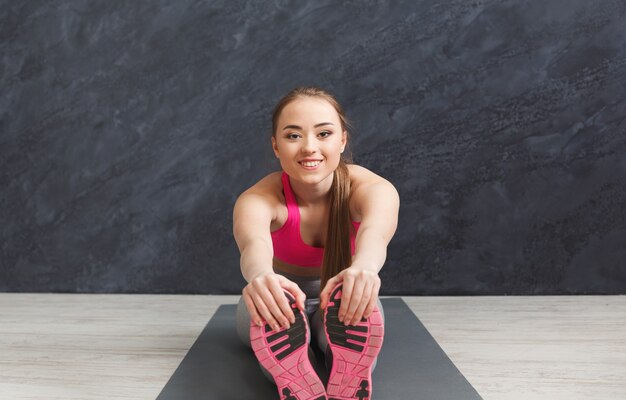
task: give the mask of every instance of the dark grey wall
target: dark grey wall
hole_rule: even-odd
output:
[[[0,3],[0,148],[1,240],[0,291],[76,292],[236,293],[244,286],[238,267],[238,252],[231,233],[232,204],[240,192],[277,167],[269,146],[270,111],[280,96],[295,86],[313,83],[336,93],[356,126],[352,145],[356,162],[390,179],[401,192],[401,221],[382,273],[384,294],[487,294],[626,293],[626,6],[624,0],[332,2],[68,1],[7,1]]]

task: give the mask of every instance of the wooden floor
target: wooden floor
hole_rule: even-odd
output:
[[[47,294],[22,294],[0,293],[0,399],[45,399],[74,400],[105,399],[154,400],[219,305],[235,303],[239,296]],[[406,301],[459,369],[485,400],[583,399],[608,400],[626,400],[626,296],[563,296],[559,297],[404,297]]]

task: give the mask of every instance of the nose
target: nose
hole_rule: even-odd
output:
[[[301,149],[304,154],[310,154],[314,153],[317,149],[317,144],[315,139],[311,138],[305,136],[302,141],[302,145]]]

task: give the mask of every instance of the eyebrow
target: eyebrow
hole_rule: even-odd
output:
[[[297,125],[288,125],[284,127],[283,130],[291,128],[292,129],[297,129],[302,130],[302,127],[301,127]],[[315,128],[326,125],[334,125],[333,123],[327,122],[324,122],[314,125],[314,129]]]

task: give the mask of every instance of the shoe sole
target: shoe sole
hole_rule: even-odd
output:
[[[280,399],[289,400],[327,400],[324,386],[310,362],[308,354],[308,345],[310,341],[310,330],[304,312],[298,309],[295,299],[289,292],[284,291],[295,316],[295,322],[287,329],[283,328],[277,332],[273,331],[269,324],[264,324],[261,328],[251,321],[250,332],[251,344],[255,355],[261,364],[273,377],[278,389]]]
[[[371,378],[372,366],[382,346],[384,334],[384,323],[379,309],[376,306],[368,319],[363,318],[358,324],[346,326],[339,321],[338,314],[341,303],[342,285],[338,285],[331,293],[324,315],[324,323],[325,331],[332,356],[332,365],[326,390],[329,400],[363,400],[370,399],[372,391]]]

